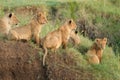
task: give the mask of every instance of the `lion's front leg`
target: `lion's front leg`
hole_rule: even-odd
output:
[[[63,45],[63,49],[66,49],[68,40],[64,40],[62,44]]]
[[[97,50],[97,55],[99,59],[100,63],[101,63],[102,56],[102,52],[104,51],[100,50],[98,52]]]
[[[38,46],[40,42],[39,41],[39,34],[34,34],[35,42]]]

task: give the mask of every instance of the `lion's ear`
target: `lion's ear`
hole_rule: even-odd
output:
[[[106,36],[105,38],[103,38],[104,41],[108,41],[107,40]]]
[[[100,40],[101,39],[97,38],[96,37],[95,42],[99,42]]]
[[[13,14],[11,13],[9,13],[9,18],[11,18]]]
[[[71,18],[68,23],[71,24],[73,21]]]
[[[38,12],[37,15],[37,17],[41,17],[42,16],[42,12]]]
[[[79,33],[77,32],[79,31],[75,31],[75,34]]]

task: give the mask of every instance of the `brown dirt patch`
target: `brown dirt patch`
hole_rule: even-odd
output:
[[[49,54],[48,55],[46,61],[47,66],[46,70],[48,79],[51,80],[95,80],[95,79],[91,72],[90,72],[86,70],[81,67],[82,68],[77,68],[76,63],[74,58],[71,54],[70,52],[69,54],[63,53],[59,54],[55,53],[51,53]]]
[[[34,48],[27,43],[17,42],[0,42],[0,80],[39,80],[37,79],[41,80],[45,80],[44,75],[44,71],[43,71],[44,69],[40,66],[42,66],[41,63],[42,62],[38,59],[40,59],[38,55],[39,50]],[[40,73],[43,72],[42,74]]]
[[[41,51],[40,49],[36,47],[36,48],[28,43],[17,42],[7,41],[6,42],[0,41],[0,80],[94,80],[94,77],[89,71],[85,70],[82,68],[76,69],[72,67],[76,65],[76,63],[71,55],[69,55],[64,53],[60,54],[55,53],[51,53],[47,55],[46,64],[47,64],[44,68],[42,65],[42,57],[40,57],[39,52]]]

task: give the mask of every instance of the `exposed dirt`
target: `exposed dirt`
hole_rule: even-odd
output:
[[[41,63],[40,59],[38,55],[39,50],[34,48],[27,43],[17,42],[1,42],[0,40],[0,80],[45,80],[44,73],[44,69],[40,66],[42,66]],[[42,71],[42,75],[41,73]]]
[[[76,65],[76,63],[72,55],[64,53],[60,54],[55,53],[51,53],[47,55],[46,64],[46,65],[44,68],[42,65],[42,57],[40,57],[39,52],[41,52],[39,48],[36,47],[36,48],[28,43],[17,42],[7,41],[6,42],[0,41],[0,80],[94,80],[94,76],[89,72],[81,68],[77,69],[71,67]]]
[[[70,54],[72,53],[63,53],[59,54],[55,53],[52,53],[48,55],[47,64],[46,62],[47,66],[47,70],[46,73],[47,71],[47,76],[49,80],[95,80],[95,79],[91,72],[90,72],[86,70],[81,67],[77,68],[76,65],[75,59],[74,58],[76,57],[72,57],[74,56]]]

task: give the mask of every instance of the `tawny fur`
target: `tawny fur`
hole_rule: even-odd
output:
[[[64,47],[66,47],[69,37],[70,39],[70,34],[72,30],[76,29],[76,25],[74,21],[72,20],[68,20],[70,21],[66,21],[66,23],[56,30],[47,34],[44,39],[43,42],[43,47],[45,51],[45,53],[43,57],[43,67],[45,64],[45,59],[48,52],[47,53],[47,49],[53,49],[51,50],[56,51],[63,43]]]
[[[105,47],[107,42],[107,38],[99,39],[97,38],[93,44],[88,51],[86,55],[87,55],[89,63],[98,64],[101,62],[103,51]]]
[[[37,15],[35,15],[31,21],[30,22],[30,23],[21,27],[17,27],[11,30],[10,29],[9,39],[14,40],[26,40],[27,41],[31,39],[32,37],[39,46],[39,41],[40,43],[39,38],[39,33],[41,32],[42,26],[42,25],[46,23],[47,21],[45,13],[41,12],[38,12]]]
[[[70,37],[68,42],[73,43],[75,45],[81,44],[80,43],[80,38],[77,31],[73,31],[70,33]],[[45,37],[41,38],[40,48],[41,47],[43,47],[43,42]]]
[[[70,34],[70,40],[68,41],[72,41],[74,45],[76,45],[80,44],[80,38],[77,31],[72,31]]]
[[[10,14],[6,14],[3,18],[0,19],[0,35],[2,35],[6,37],[7,37],[8,34],[11,29],[11,28],[13,25],[17,25],[19,22],[15,14],[13,13],[8,13]]]

